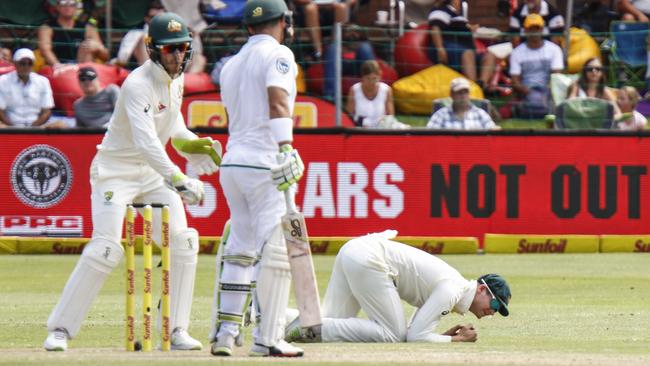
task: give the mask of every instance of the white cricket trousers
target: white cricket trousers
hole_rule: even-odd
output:
[[[79,332],[81,324],[108,275],[120,262],[124,252],[120,243],[127,204],[137,201],[145,203],[165,203],[170,205],[170,236],[173,238],[188,228],[183,204],[178,194],[172,191],[164,185],[162,177],[146,164],[95,157],[90,170],[92,191],[91,198],[93,228],[92,239],[86,246],[74,270],[68,280],[59,301],[53,310],[48,320],[47,325],[49,331],[64,327],[72,338]],[[189,313],[191,298],[182,300],[184,305],[179,307],[175,301],[174,308],[182,308],[183,320],[177,325],[187,329]],[[160,210],[154,210],[154,240],[159,244],[161,239],[160,220]],[[171,242],[172,251],[179,250],[179,243]]]
[[[406,338],[407,327],[401,300],[391,276],[393,275],[384,258],[383,246],[379,243],[379,238],[368,235],[350,241],[343,246],[337,255],[323,303],[322,313],[323,317],[322,336],[323,342],[403,342]],[[360,308],[367,314],[368,319],[357,318]]]

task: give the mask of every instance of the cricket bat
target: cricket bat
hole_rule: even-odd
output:
[[[303,214],[297,210],[294,199],[294,194],[292,189],[288,189],[284,191],[287,211],[281,221],[283,231],[286,242],[295,295],[300,317],[300,324],[303,329],[311,330],[320,334],[321,316],[319,294],[306,226]]]

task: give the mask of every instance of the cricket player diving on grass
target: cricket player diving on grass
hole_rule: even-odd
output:
[[[199,203],[205,194],[201,180],[188,177],[168,157],[165,147],[170,138],[174,147],[188,162],[189,167],[197,174],[211,174],[217,171],[220,162],[221,146],[209,138],[200,139],[187,129],[180,111],[183,93],[183,71],[192,57],[191,42],[192,38],[184,20],[176,14],[164,13],[152,19],[146,41],[150,59],[131,73],[124,82],[106,133],[90,167],[91,200],[93,228],[92,238],[85,248],[66,284],[60,299],[48,319],[47,326],[49,334],[43,347],[50,352],[67,350],[67,340],[75,337],[91,305],[111,271],[119,264],[124,252],[121,241],[124,218],[128,203],[162,203],[170,206],[170,242],[171,264],[170,282],[172,349],[183,350],[200,350],[203,345],[188,334],[198,252],[198,232],[188,227],[183,202],[191,205]],[[161,230],[154,229],[154,241],[160,245]],[[154,214],[154,225],[160,225],[160,211]]]
[[[220,172],[220,182],[231,213],[231,223],[227,244],[223,250],[223,264],[215,286],[218,290],[215,299],[211,335],[211,353],[216,356],[231,356],[234,345],[242,346],[240,330],[250,299],[252,287],[257,319],[256,326],[253,331],[254,343],[249,352],[250,356],[300,357],[304,351],[284,341],[285,312],[288,304],[291,277],[286,247],[280,223],[286,209],[283,191],[292,188],[302,175],[304,167],[297,150],[292,147],[293,135],[292,115],[295,101],[297,68],[292,51],[281,43],[292,37],[291,17],[284,0],[249,0],[245,5],[243,22],[251,36],[239,52],[226,63],[220,75],[221,96],[228,114],[229,137]]]
[[[483,275],[477,280],[466,280],[458,271],[442,260],[421,250],[392,240],[398,234],[393,230],[371,234],[350,240],[340,250],[336,258],[322,307],[322,331],[320,339],[303,335],[297,318],[286,329],[286,341],[293,342],[474,342],[478,339],[477,331],[471,324],[457,325],[441,334],[435,331],[440,319],[451,312],[463,314],[471,311],[478,319],[498,313],[505,317],[509,315],[508,305],[511,295],[508,284],[501,276],[494,274]],[[408,324],[405,318],[402,300],[417,308]],[[360,309],[364,310],[369,319],[357,318]]]

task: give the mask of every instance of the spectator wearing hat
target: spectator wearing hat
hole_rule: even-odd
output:
[[[101,87],[96,70],[92,67],[88,66],[79,69],[78,74],[78,79],[80,87],[84,95],[75,101],[73,106],[77,125],[79,127],[106,127],[110,120],[119,95],[119,89],[115,84],[110,84],[104,88]]]
[[[559,46],[543,38],[544,20],[539,14],[530,14],[525,18],[524,23],[526,41],[515,48],[510,56],[510,72],[513,88],[523,100],[516,112],[520,118],[542,118],[550,111],[550,94],[549,83],[551,73],[558,73],[563,71],[564,67],[563,52]]]
[[[75,0],[57,0],[56,11],[57,16],[41,26],[38,31],[38,47],[45,60],[47,65],[55,67],[63,63],[76,63],[91,62],[96,60],[107,61],[110,54],[103,44],[96,27],[91,23],[83,23],[75,19],[79,2]]]
[[[450,89],[452,101],[452,106],[441,108],[432,115],[427,125],[428,128],[441,129],[470,130],[488,130],[501,129],[496,125],[487,112],[473,105],[469,97],[470,85],[468,80],[462,77],[451,80]]]
[[[494,85],[490,85],[490,82],[493,78],[497,64],[508,57],[512,51],[512,48],[517,47],[521,42],[521,37],[524,33],[524,22],[526,17],[531,14],[537,14],[541,16],[544,21],[544,26],[542,32],[545,38],[550,37],[553,42],[559,45],[563,37],[565,22],[564,18],[555,7],[544,0],[525,0],[520,3],[510,18],[509,23],[508,33],[512,35],[510,48],[503,44],[504,47],[499,47],[500,52],[493,52],[491,46],[481,60],[479,83],[487,93],[494,92]]]
[[[13,59],[16,70],[0,76],[0,127],[24,127],[41,126],[47,121],[51,114],[51,110],[54,106],[53,94],[49,81],[46,77],[32,72],[35,56],[31,49],[21,48],[14,53]]]

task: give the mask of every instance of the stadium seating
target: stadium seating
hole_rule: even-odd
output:
[[[610,36],[613,42],[610,54],[610,60],[609,78],[611,83],[617,87],[624,85],[633,85],[640,88],[643,84],[647,62],[646,39],[650,28],[648,23],[642,22],[616,21],[611,23],[610,28]]]

